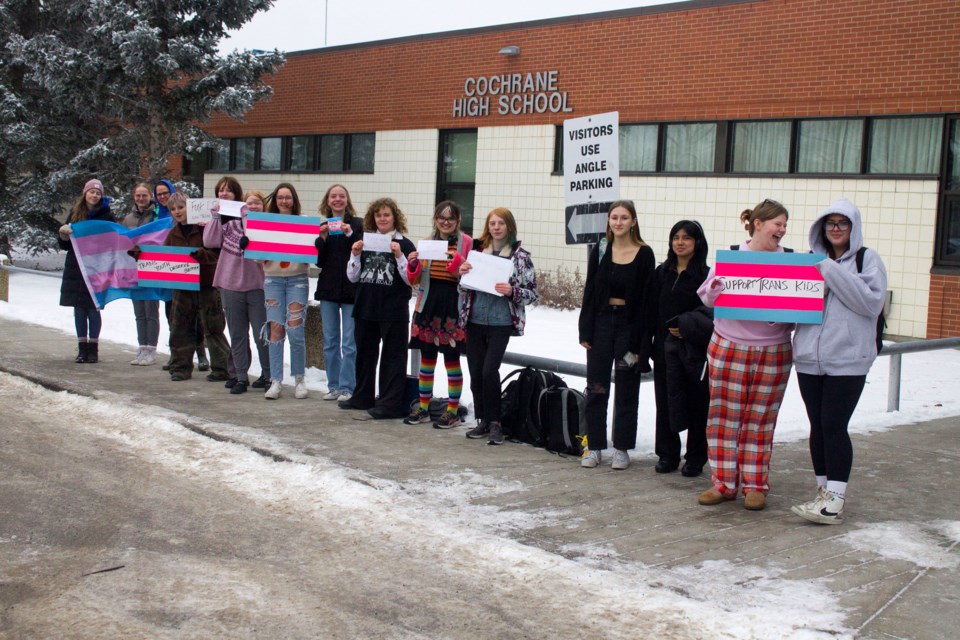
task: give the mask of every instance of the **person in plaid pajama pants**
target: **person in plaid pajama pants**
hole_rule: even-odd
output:
[[[739,491],[745,495],[744,505],[747,510],[763,510],[769,488],[768,475],[776,420],[792,365],[791,334],[794,324],[716,318],[708,355],[710,390],[711,395],[707,432],[708,453],[714,487],[702,493],[699,498],[700,505],[713,505],[736,499]],[[738,246],[741,251],[784,252],[779,242],[786,233],[788,211],[779,203],[769,199],[741,213],[740,218],[751,238]],[[723,289],[723,281],[717,278],[714,266],[698,292],[705,305],[712,306]]]

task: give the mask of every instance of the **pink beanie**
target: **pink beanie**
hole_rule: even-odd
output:
[[[99,190],[103,195],[104,189],[102,183],[96,179],[92,179],[87,181],[83,189],[84,196],[89,190],[94,189]]]

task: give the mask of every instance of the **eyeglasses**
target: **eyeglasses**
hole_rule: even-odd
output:
[[[293,201],[293,196],[289,196],[279,195],[274,199],[279,200],[285,200],[283,201],[289,200]]]
[[[454,223],[458,220],[454,217],[448,216],[438,216],[435,218],[438,222],[445,223]]]
[[[825,230],[830,231],[835,230],[846,231],[850,229],[852,225],[850,221],[846,220],[840,221],[836,221],[826,220],[824,224]]]

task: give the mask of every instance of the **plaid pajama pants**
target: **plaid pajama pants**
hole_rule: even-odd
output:
[[[714,333],[708,349],[710,403],[707,433],[709,460],[713,472],[712,480],[716,488],[728,498],[736,498],[737,492],[760,491],[766,494],[769,489],[769,465],[777,417],[792,365],[792,347],[790,342],[762,347],[747,346],[732,342]]]

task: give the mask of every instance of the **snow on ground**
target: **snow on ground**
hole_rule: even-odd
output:
[[[850,433],[867,433],[936,418],[960,415],[960,398],[951,382],[960,379],[960,350],[942,350],[902,356],[901,400],[899,412],[886,413],[890,359],[880,356],[870,372],[864,392],[850,425]],[[60,279],[49,276],[14,272],[10,276],[10,303],[0,302],[0,316],[50,327],[75,336],[72,308],[58,306]],[[577,339],[577,312],[534,307],[529,309],[526,336],[511,339],[508,351],[585,363],[585,354]],[[809,426],[796,382],[796,376],[792,374],[780,413],[775,438],[775,442],[787,442],[807,438]],[[130,346],[132,358],[137,342],[132,303],[128,300],[118,300],[108,304],[104,311],[104,326],[101,339]],[[641,384],[638,438],[633,456],[653,455],[655,408],[652,379]],[[325,391],[325,372],[310,367],[306,375],[307,387],[316,391]],[[435,396],[447,396],[445,372],[437,366]],[[465,357],[463,364],[465,383],[462,401],[465,407],[473,406]],[[164,352],[168,337],[166,321],[161,312],[160,350]],[[584,380],[565,375],[568,386],[583,389]],[[37,264],[41,268],[50,268],[52,259],[40,257]],[[261,374],[255,355],[250,373],[253,377]],[[285,367],[289,383],[289,351],[286,352]],[[513,367],[506,364],[500,373],[505,376]],[[17,260],[21,264],[34,265],[24,260]]]

